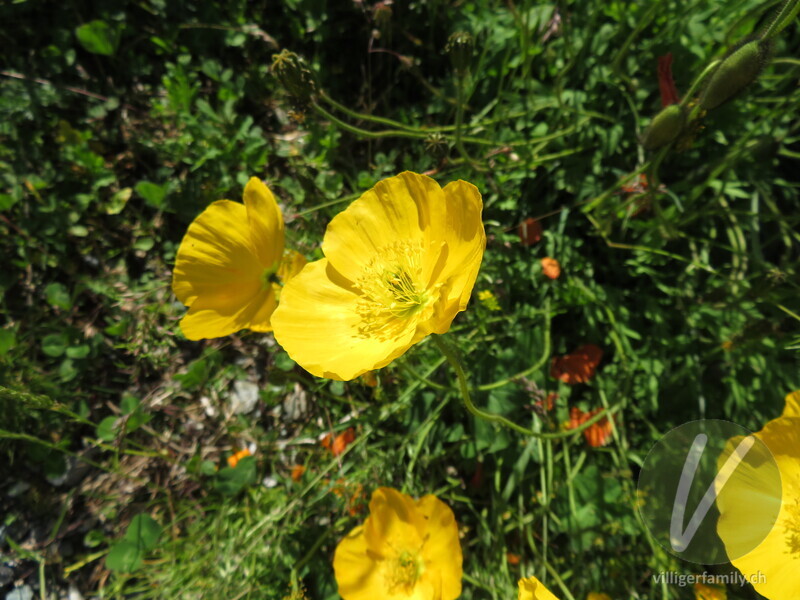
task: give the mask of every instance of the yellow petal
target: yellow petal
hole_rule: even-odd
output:
[[[481,263],[486,244],[486,238],[481,218],[482,206],[481,196],[475,185],[459,180],[446,185],[443,191],[445,200],[437,209],[437,213],[432,216],[431,236],[436,239],[441,239],[445,242],[447,254],[441,271],[433,274],[437,281],[445,284],[447,294],[431,328],[435,333],[446,333],[456,313],[466,309]]]
[[[773,456],[780,474],[781,496],[780,511],[773,527],[758,546],[743,556],[733,558],[731,562],[750,581],[757,592],[770,600],[781,600],[795,597],[800,588],[800,419],[795,415],[797,397],[791,394],[787,397],[784,415],[767,423],[763,429],[754,435],[766,444]],[[728,548],[729,539],[735,539],[740,524],[734,521],[737,509],[745,520],[763,511],[760,507],[738,506],[731,507],[723,503],[720,507],[721,516],[717,530]],[[747,499],[742,504],[747,505]]]
[[[518,582],[518,600],[558,600],[536,577],[522,578]]]
[[[244,200],[252,243],[261,264],[264,268],[271,268],[281,259],[284,248],[284,225],[282,215],[275,199],[268,187],[259,178],[251,177],[244,190]]]
[[[432,178],[409,172],[404,173],[381,181],[355,201],[344,211],[335,216],[327,227],[322,246],[323,253],[339,273],[355,283],[361,276],[364,268],[392,240],[424,241],[423,229],[430,226],[430,207],[443,201],[442,190]]]
[[[415,502],[411,497],[391,488],[381,487],[373,492],[369,505],[370,516],[365,523],[364,535],[369,549],[382,557],[391,553],[395,548],[419,548],[422,544],[425,524],[422,515],[417,509]],[[392,544],[387,546],[387,540]]]
[[[333,562],[335,576],[340,594],[344,600],[372,600],[385,597],[385,583],[375,561],[368,552],[363,530],[363,526],[358,526],[340,541],[336,549]]]
[[[456,521],[451,508],[433,495],[428,495],[417,501],[417,508],[425,519],[425,529],[423,535],[427,537],[423,550],[427,568],[439,572],[441,580],[441,595],[443,600],[453,600],[460,596],[462,587],[462,554]]]
[[[285,249],[279,269],[277,273],[278,277],[284,285],[301,271],[308,261],[302,254],[292,250]],[[280,298],[280,292],[281,286],[276,286],[277,293],[277,297]]]
[[[263,268],[257,258],[250,240],[245,208],[242,204],[224,200],[212,203],[190,225],[179,247],[173,272],[172,288],[176,296],[183,304],[190,306],[201,295],[226,308],[241,306],[243,297],[250,298],[261,288],[260,279]]]
[[[184,335],[191,340],[222,337],[236,332],[243,329],[249,329],[261,332],[271,331],[270,320],[277,303],[272,288],[261,290],[246,301],[242,307],[229,307],[207,302],[206,297],[197,298],[180,322],[180,327]]]
[[[279,307],[272,316],[272,324],[277,341],[298,364],[315,376],[348,381],[368,371],[383,367],[408,349],[414,336],[413,322],[397,321],[396,327],[383,336],[367,334],[363,330],[362,316],[357,313],[359,292],[327,262],[326,258],[309,264],[283,287]]]
[[[800,417],[800,390],[789,393],[785,398],[785,408],[782,417]]]

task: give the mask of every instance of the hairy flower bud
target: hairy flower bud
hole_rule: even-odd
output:
[[[450,57],[453,66],[458,76],[463,77],[468,71],[471,65],[474,48],[474,40],[470,33],[464,32],[456,32],[449,37],[446,50]]]
[[[740,92],[756,79],[767,63],[770,51],[770,43],[763,40],[754,40],[744,44],[727,56],[712,74],[700,98],[700,105],[708,111],[722,104]]]
[[[684,128],[686,123],[686,110],[681,104],[673,104],[665,108],[655,116],[646,130],[642,138],[642,144],[645,149],[650,150],[656,150],[668,144],[677,138]]]
[[[285,48],[280,54],[273,55],[272,72],[286,90],[298,101],[305,104],[317,93],[317,87],[313,74],[301,57]]]

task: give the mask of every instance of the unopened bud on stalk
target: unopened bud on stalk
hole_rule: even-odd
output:
[[[447,155],[448,149],[447,141],[441,133],[437,132],[432,132],[424,139],[424,144],[426,152],[437,161],[442,160]]]
[[[311,98],[317,94],[317,88],[313,74],[306,64],[304,60],[294,53],[285,49],[279,54],[273,55],[272,72],[286,90],[298,101],[304,104],[308,103]]]
[[[700,98],[700,106],[708,111],[722,104],[740,92],[756,79],[768,62],[771,44],[765,40],[754,40],[744,44],[727,56],[712,74]]]
[[[458,76],[461,77],[465,76],[471,65],[474,48],[474,40],[470,33],[464,32],[456,32],[449,37],[446,50],[450,57],[453,66]]]
[[[645,149],[650,150],[656,150],[668,144],[677,138],[684,128],[686,123],[686,110],[681,104],[673,104],[665,108],[655,116],[646,130],[642,138],[642,144]]]

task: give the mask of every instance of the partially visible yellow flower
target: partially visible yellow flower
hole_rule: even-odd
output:
[[[753,586],[758,593],[770,600],[784,600],[797,597],[800,589],[800,390],[786,395],[783,414],[765,425],[755,436],[765,444],[771,453],[779,472],[779,481],[770,470],[771,461],[766,461],[747,472],[748,478],[736,483],[732,478],[718,494],[717,503],[720,513],[717,530],[730,555],[732,563]],[[736,548],[747,548],[748,536],[761,535],[761,531],[753,530],[754,514],[766,511],[777,504],[779,508],[775,522],[769,532],[755,548],[739,557]],[[780,489],[781,498],[773,498],[773,493]]]
[[[493,311],[497,311],[501,310],[501,309],[497,300],[493,293],[489,290],[484,290],[478,293],[478,298],[481,302],[488,310]]]
[[[276,339],[296,362],[315,376],[341,380],[351,380],[364,373],[387,365],[429,334],[447,332],[455,316],[467,306],[482,258],[486,240],[481,217],[482,197],[474,185],[460,180],[441,188],[433,179],[410,171],[380,182],[333,219],[327,227],[322,245],[325,258],[309,264],[284,287],[281,303],[272,318]]]
[[[698,582],[694,584],[694,588],[695,600],[727,600],[727,594],[725,588],[720,586],[703,584]]]
[[[518,600],[558,600],[556,596],[549,591],[536,577],[529,577],[518,580]]]
[[[364,523],[351,531],[337,546],[334,557],[334,569],[339,593],[344,600],[408,599],[419,600],[454,600],[461,594],[462,556],[457,526],[452,510],[432,494],[416,500],[394,489],[382,487],[373,493],[369,506],[369,514]]]
[[[587,600],[612,600],[611,598],[608,594],[595,592],[590,592],[587,596]]]
[[[190,309],[180,321],[181,330],[188,339],[195,340],[225,336],[245,328],[261,332],[272,331],[270,321],[281,291],[279,280],[285,282],[302,269],[306,261],[299,253],[284,250],[284,225],[280,210],[271,192],[260,179],[252,177],[244,189],[244,204],[225,200],[214,201],[190,225],[178,249],[173,275],[172,288],[177,298]]]

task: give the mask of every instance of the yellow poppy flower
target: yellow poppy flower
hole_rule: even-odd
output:
[[[175,295],[189,310],[180,322],[181,330],[188,339],[195,340],[225,336],[246,328],[262,332],[271,331],[270,319],[281,291],[277,278],[285,282],[302,269],[307,260],[294,251],[284,252],[284,227],[281,212],[271,192],[260,179],[252,177],[244,189],[244,204],[225,200],[213,202],[190,225],[178,249],[173,275],[172,288]]]
[[[608,594],[596,592],[590,592],[587,596],[586,600],[612,600]]]
[[[800,586],[800,390],[786,396],[783,414],[765,425],[755,436],[767,446],[773,456],[779,472],[781,494],[779,511],[774,524],[762,542],[750,551],[731,560],[733,564],[754,587],[757,592],[770,600],[784,600],[797,597]],[[751,470],[749,481],[743,481],[741,489],[727,490],[735,501],[726,501],[725,488],[718,495],[717,504],[721,514],[716,528],[729,553],[747,541],[748,530],[747,523],[753,520],[753,511],[769,509],[773,500],[768,493],[777,486],[769,469],[759,467]]]
[[[518,580],[518,600],[558,600],[556,596],[549,591],[536,577],[529,577]]]
[[[382,487],[373,492],[369,507],[369,514],[364,523],[351,531],[337,546],[334,557],[334,570],[339,592],[344,600],[406,599],[421,600],[454,600],[461,594],[462,555],[456,522],[452,510],[432,494],[416,500],[394,489]]]
[[[460,180],[441,188],[433,179],[409,171],[380,182],[330,221],[321,246],[326,258],[308,264],[284,289],[281,303],[272,318],[276,339],[296,362],[315,376],[348,381],[368,371],[384,367],[430,333],[446,333],[456,314],[466,308],[481,262],[486,241],[481,217],[482,197],[474,185]]]

